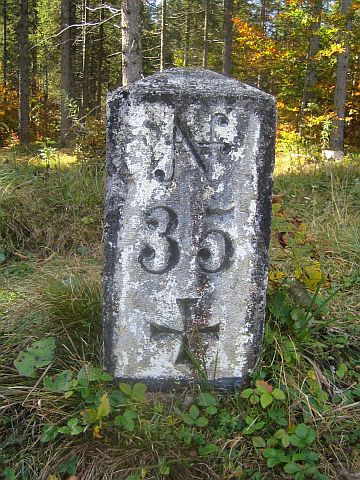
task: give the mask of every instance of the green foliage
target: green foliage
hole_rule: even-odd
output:
[[[14,364],[20,375],[28,377],[35,377],[36,369],[49,365],[52,361],[54,356],[55,346],[55,337],[47,337],[49,338],[42,339],[35,342],[25,351],[21,351],[18,356],[14,362]]]
[[[58,473],[61,473],[71,475],[75,475],[76,473],[77,467],[78,461],[79,463],[80,458],[78,455],[74,455],[70,458],[60,463],[57,468]]]

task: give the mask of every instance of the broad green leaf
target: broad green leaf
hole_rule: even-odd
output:
[[[124,414],[116,416],[114,420],[115,425],[122,426],[127,430],[132,432],[135,428],[135,424],[134,420],[137,416],[138,415],[134,412],[130,410],[125,410]]]
[[[110,405],[113,407],[123,406],[127,404],[128,402],[128,398],[124,396],[124,394],[118,390],[115,390],[110,393],[109,398]]]
[[[275,432],[274,436],[277,440],[281,440],[283,447],[286,448],[288,447],[290,443],[289,438],[289,434],[284,429],[280,429]]]
[[[4,263],[6,259],[6,256],[4,251],[0,251],[0,264]]]
[[[259,403],[260,399],[260,397],[254,393],[249,397],[249,400],[251,404],[255,404]]]
[[[282,426],[287,426],[287,420],[285,417],[285,410],[283,409],[270,408],[272,409],[268,410],[268,414],[271,419],[277,423]]]
[[[260,448],[264,448],[266,447],[266,443],[263,437],[258,436],[254,436],[253,438],[252,436],[252,442],[255,447]]]
[[[140,402],[145,402],[146,398],[145,395],[145,393],[147,389],[146,385],[145,385],[141,383],[137,383],[133,386],[131,395],[132,399],[133,399]]]
[[[21,351],[17,357],[14,362],[14,365],[20,375],[27,377],[32,377],[32,379],[35,375],[35,372],[34,357],[26,352]]]
[[[200,427],[204,427],[204,426],[208,425],[208,419],[202,416],[198,418],[195,421],[195,425]]]
[[[131,396],[132,390],[131,386],[129,384],[125,383],[120,383],[119,387],[122,392],[129,396]]]
[[[109,382],[113,380],[113,376],[110,374],[106,372],[103,372],[100,376],[100,380],[104,382]]]
[[[241,397],[246,399],[250,398],[250,397],[254,392],[255,391],[251,388],[247,388],[249,389],[245,389],[241,394]]]
[[[218,449],[217,445],[213,444],[207,444],[207,445],[203,447],[199,447],[198,451],[201,456],[205,456],[217,454],[219,449]]]
[[[315,433],[314,439],[316,435],[315,432],[315,431],[305,424],[304,423],[297,425],[295,431],[296,436],[302,439],[307,439],[310,433],[310,436],[312,431],[314,435]]]
[[[260,422],[256,422],[254,426],[254,427],[256,430],[260,430],[265,426],[265,422],[263,421],[258,421]]]
[[[184,414],[183,416],[183,420],[186,424],[191,426],[194,425],[195,421],[195,420],[192,416],[188,414]]]
[[[75,417],[71,418],[70,418],[67,423],[68,427],[71,428],[75,427],[79,423],[79,419]]]
[[[59,427],[58,430],[59,433],[67,435],[70,434],[71,431],[69,427],[67,426],[61,426],[63,427]]]
[[[284,392],[281,390],[277,388],[275,388],[272,393],[273,397],[277,400],[285,400],[286,397]]]
[[[267,459],[273,457],[277,457],[278,455],[277,450],[273,448],[267,448],[262,452],[264,457],[265,458]]]
[[[192,405],[189,410],[189,413],[192,418],[197,419],[195,418],[199,417],[200,412],[199,411],[198,407],[196,405]]]
[[[206,409],[206,413],[210,415],[215,415],[217,412],[218,411],[216,407],[214,406],[208,406]]]
[[[296,473],[301,471],[301,467],[296,463],[294,462],[290,462],[284,466],[284,471],[289,474],[292,475],[296,474]]]
[[[268,307],[272,315],[276,318],[280,320],[289,318],[291,308],[288,306],[289,298],[285,293],[281,291],[277,291],[270,299],[269,304],[268,302]]]
[[[57,468],[58,473],[62,473],[71,475],[75,475],[76,473],[77,467],[78,461],[79,463],[80,458],[78,455],[74,455],[71,459],[61,462]]]
[[[19,374],[28,377],[35,377],[35,369],[43,367],[49,365],[53,359],[55,347],[55,337],[48,337],[35,342],[25,351],[20,352],[14,363],[15,368],[18,370]]]
[[[124,417],[129,418],[130,418],[134,419],[138,417],[138,415],[135,411],[128,409],[127,408],[124,412]]]
[[[246,416],[245,419],[245,421],[247,425],[251,425],[255,423],[255,419],[254,418],[250,416]]]
[[[268,467],[272,468],[279,464],[280,462],[281,464],[281,460],[278,458],[276,457],[272,457],[268,459],[267,462]]]
[[[71,435],[75,436],[83,432],[84,430],[82,426],[78,425],[72,428],[70,433]]]
[[[48,390],[54,392],[66,392],[72,388],[72,372],[69,370],[64,370],[64,371],[52,377],[46,376],[43,381],[44,387]]]
[[[348,369],[346,365],[347,364],[341,363],[336,371],[336,376],[340,379],[344,378],[348,370]]]
[[[42,432],[41,441],[41,442],[46,443],[55,440],[55,439],[58,435],[58,428],[52,425],[44,425]]]
[[[198,398],[198,404],[202,406],[208,407],[210,406],[214,407],[217,406],[218,403],[217,398],[209,393],[205,392],[201,392]]]
[[[141,383],[135,383],[132,389],[133,393],[140,393],[144,394],[147,390],[147,386],[145,384]]]
[[[265,408],[272,403],[273,399],[272,395],[269,393],[264,393],[266,394],[262,394],[260,398],[260,401],[262,408]]]
[[[48,365],[52,362],[54,354],[56,342],[54,337],[48,337],[35,342],[32,345],[26,352],[34,356],[34,364],[36,368],[44,367]]]

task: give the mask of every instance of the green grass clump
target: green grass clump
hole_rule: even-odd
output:
[[[8,254],[26,251],[45,258],[54,252],[74,251],[100,244],[102,233],[102,223],[104,180],[103,169],[84,170],[74,157],[60,153],[53,154],[55,160],[39,154],[31,157],[24,157],[18,152],[10,151],[0,156],[0,249]]]
[[[7,228],[4,240],[7,248],[0,275],[0,311],[3,315],[0,356],[0,451],[0,477],[47,480],[63,480],[75,475],[82,480],[105,479],[127,480],[176,479],[311,479],[320,480],[349,478],[360,469],[360,372],[359,273],[358,228],[360,171],[355,159],[348,159],[342,164],[326,164],[316,161],[302,165],[286,165],[276,172],[272,243],[271,247],[267,319],[263,350],[256,370],[242,391],[228,392],[215,391],[205,386],[164,394],[146,392],[145,386],[114,382],[101,367],[101,265],[99,251],[100,206],[94,223],[86,224],[87,234],[76,226],[74,239],[61,244],[56,256],[44,259],[39,253],[42,247],[54,246],[52,236],[43,235],[40,243],[24,240],[24,235]],[[71,199],[69,207],[77,226],[84,212]],[[64,168],[69,174],[61,182],[71,182],[74,165]],[[54,219],[51,227],[59,234],[64,225]],[[90,186],[92,173],[88,170],[81,181]],[[23,207],[22,203],[10,215],[18,219]],[[53,192],[58,201],[63,197],[60,189]],[[38,180],[28,176],[30,184]],[[20,251],[22,256],[9,256]]]

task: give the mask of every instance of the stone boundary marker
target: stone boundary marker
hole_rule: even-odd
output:
[[[171,69],[109,93],[107,107],[107,187],[105,212],[104,333],[105,366],[118,379],[147,383],[150,388],[165,390],[181,385],[206,380],[216,386],[229,388],[243,384],[254,366],[261,343],[264,322],[271,212],[276,114],[275,100],[269,95],[214,72],[191,69]]]

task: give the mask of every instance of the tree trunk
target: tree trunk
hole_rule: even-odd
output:
[[[126,86],[141,78],[142,68],[141,46],[140,27],[140,0],[123,0],[122,9],[122,80],[123,85]]]
[[[210,0],[205,0],[205,5],[204,26],[204,36],[203,57],[203,68],[208,68],[208,64],[209,44],[209,39],[208,41],[209,33],[209,28],[210,6]]]
[[[84,116],[89,106],[88,90],[89,80],[89,40],[87,32],[87,25],[89,21],[89,16],[87,6],[87,0],[83,0],[82,11],[83,9],[83,16],[82,39],[82,71],[81,104],[81,116]]]
[[[6,85],[7,79],[7,0],[3,0],[3,52],[3,81],[4,85]]]
[[[265,36],[266,33],[266,29],[265,25],[266,19],[266,0],[261,0],[260,20],[260,24],[262,31]],[[261,71],[258,72],[257,84],[257,88],[260,89],[262,84],[262,78]]]
[[[30,141],[30,126],[29,103],[29,86],[30,82],[29,75],[30,60],[28,32],[28,0],[19,0],[20,11],[19,32],[19,136],[20,144],[28,144]]]
[[[319,33],[323,4],[323,0],[314,0],[313,7],[312,16],[314,20],[311,25],[309,44],[307,59],[303,92],[300,114],[300,136],[307,105],[315,99],[315,94],[314,89],[316,81],[316,71],[317,65],[316,56],[320,48]]]
[[[233,10],[233,0],[224,0],[224,38],[223,61],[223,73],[228,76],[231,76],[232,66],[232,42],[233,24],[232,20]]]
[[[100,116],[101,110],[102,85],[103,77],[103,67],[104,45],[104,34],[105,36],[104,27],[104,5],[105,0],[101,0],[100,20],[99,33],[99,53],[98,51],[99,59],[97,77],[97,95],[96,99],[97,111]]]
[[[351,19],[350,15],[352,3],[352,0],[341,0],[341,14],[345,21],[345,26],[340,35],[341,41],[343,45],[343,51],[339,54],[337,59],[334,104],[333,108],[335,116],[332,123],[332,128],[329,141],[330,150],[339,152],[343,152],[344,146],[345,107],[346,98],[347,76],[349,60],[350,48],[349,41],[351,25]]]
[[[166,9],[167,5],[166,4],[166,0],[163,0],[162,7],[161,28],[161,42],[160,63],[160,71],[163,71],[166,67],[165,53],[166,35]]]
[[[186,5],[186,9],[185,30],[185,41],[184,50],[183,65],[184,67],[188,67],[189,63],[189,56],[190,36],[190,29],[191,25],[190,20],[190,4],[189,0],[188,0]]]
[[[73,52],[71,28],[68,27],[71,25],[73,4],[72,6],[72,0],[62,0],[61,7],[61,28],[62,32],[61,37],[61,122],[60,143],[62,147],[66,146],[70,139],[71,122],[70,113],[70,102],[72,101],[73,91],[73,61],[72,54]]]

